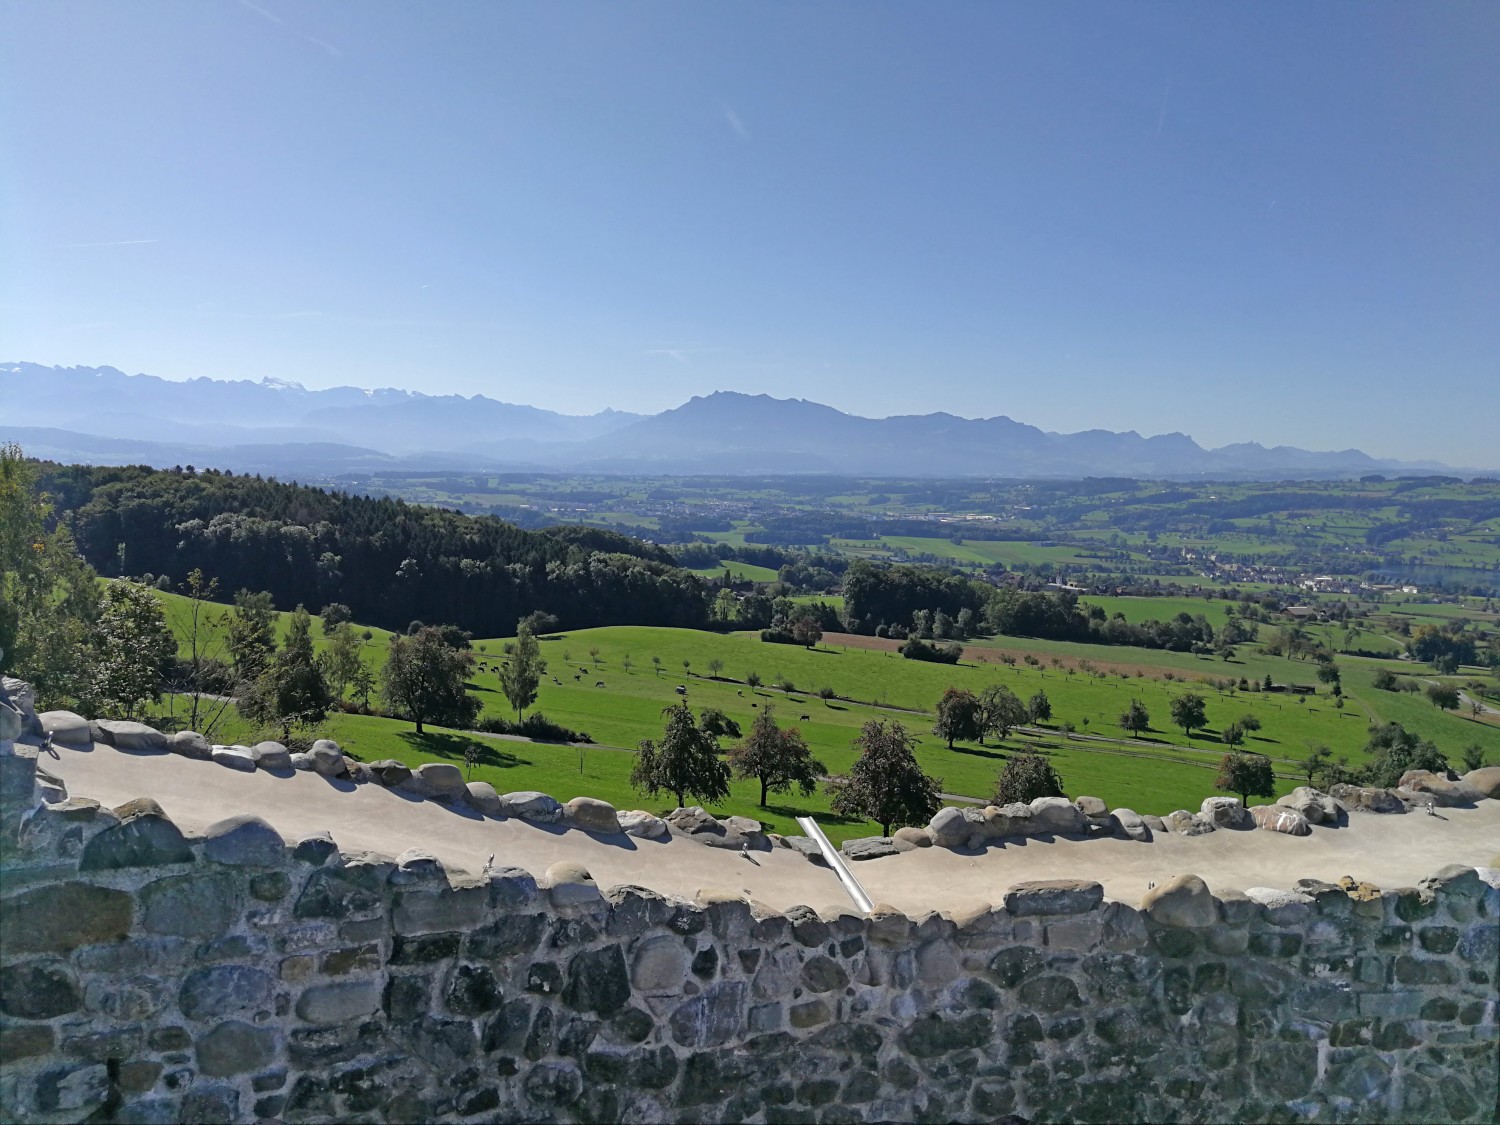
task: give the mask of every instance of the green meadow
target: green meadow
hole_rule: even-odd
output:
[[[1222,600],[1190,597],[1141,597],[1088,595],[1079,598],[1081,605],[1099,605],[1109,617],[1120,612],[1128,623],[1137,623],[1149,620],[1171,620],[1181,613],[1187,613],[1191,618],[1202,614],[1216,630],[1228,620],[1228,607],[1234,603]]]
[[[1196,806],[1213,790],[1214,769],[1226,748],[1217,733],[1229,722],[1251,713],[1263,724],[1248,746],[1273,758],[1283,793],[1299,783],[1298,768],[1310,745],[1323,742],[1358,764],[1371,719],[1400,720],[1456,757],[1461,746],[1478,739],[1500,761],[1500,727],[1436,710],[1423,696],[1377,691],[1369,682],[1376,669],[1394,662],[1344,660],[1346,705],[1340,710],[1326,693],[1300,701],[1283,693],[1216,689],[1202,679],[1261,678],[1269,671],[1277,683],[1315,682],[1311,664],[1266,656],[1247,646],[1244,661],[1229,662],[1150,650],[1074,645],[1061,652],[1043,642],[997,637],[993,644],[1034,649],[1040,665],[999,663],[1000,648],[978,648],[997,659],[942,665],[906,660],[889,651],[829,643],[812,649],[761,642],[756,634],[613,626],[545,637],[541,651],[549,666],[534,707],[556,723],[589,733],[596,745],[582,747],[532,742],[433,728],[418,736],[405,720],[333,713],[319,729],[361,760],[392,758],[414,765],[433,760],[461,761],[469,744],[484,748],[473,776],[502,790],[541,789],[562,800],[579,795],[597,796],[621,807],[667,811],[672,798],[648,799],[628,782],[636,743],[661,734],[663,709],[684,697],[695,710],[716,706],[746,729],[759,709],[773,706],[779,722],[796,725],[831,773],[846,771],[857,756],[851,744],[863,722],[879,718],[903,722],[918,739],[918,758],[946,793],[981,799],[991,794],[1006,756],[1024,747],[1051,757],[1070,795],[1093,793],[1113,805],[1159,814]],[[1001,746],[958,743],[951,749],[931,732],[933,706],[949,686],[979,691],[999,681],[1025,700],[1040,689],[1048,694],[1054,717],[1039,734],[1015,734]],[[814,814],[835,841],[877,832],[875,825],[833,817],[824,794],[772,796],[769,809],[758,809],[755,783],[735,781],[730,798],[714,811],[757,817],[779,832],[795,832],[795,815]],[[470,684],[488,714],[515,717],[499,688],[497,670],[506,638],[476,640],[479,667]],[[1189,737],[1169,722],[1170,701],[1189,689],[1207,698],[1208,726]],[[1135,698],[1148,707],[1153,730],[1139,740],[1118,730],[1118,715]],[[215,739],[246,741],[258,735],[231,713]],[[381,664],[390,634],[375,629],[363,652],[371,667]],[[179,637],[187,622],[187,600],[161,595]],[[743,682],[752,671],[763,681],[757,690]],[[1140,662],[1126,674],[1103,669]],[[1081,659],[1097,663],[1094,673],[1078,666]],[[819,688],[831,689],[835,698],[819,699]]]
[[[721,578],[727,568],[733,581],[745,581],[761,583],[770,583],[778,581],[778,572],[774,569],[731,559],[720,562],[716,567],[691,568],[690,572],[706,578],[714,579]]]

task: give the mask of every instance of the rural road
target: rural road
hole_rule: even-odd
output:
[[[688,898],[703,888],[741,893],[781,910],[797,905],[849,907],[848,899],[832,872],[782,848],[756,854],[757,866],[735,854],[682,839],[647,841],[624,836],[600,837],[509,819],[486,818],[466,809],[411,798],[376,785],[355,785],[301,772],[247,774],[170,754],[133,754],[100,745],[87,751],[62,747],[40,759],[45,770],[63,779],[72,796],[93,797],[111,808],[136,797],[152,796],[183,829],[197,832],[223,817],[252,812],[272,823],[288,841],[326,830],[348,852],[367,850],[394,856],[412,847],[435,854],[449,867],[479,873],[492,853],[498,865],[517,865],[539,875],[559,859],[582,862],[602,887],[629,883]],[[1137,904],[1150,883],[1193,872],[1217,891],[1257,886],[1290,887],[1300,876],[1334,881],[1344,874],[1388,888],[1411,885],[1449,863],[1491,867],[1500,859],[1500,801],[1486,800],[1473,809],[1443,809],[1439,815],[1353,813],[1343,828],[1314,827],[1311,836],[1298,838],[1265,831],[1219,831],[1195,838],[1161,834],[1152,842],[1108,838],[1008,840],[981,853],[930,848],[852,865],[871,897],[914,915],[998,903],[1012,884],[1031,879],[1082,878],[1099,880],[1111,899]]]
[[[1471,712],[1477,702],[1480,715],[1500,716],[1500,710],[1492,707],[1482,700],[1477,700],[1460,688],[1456,690],[1462,708]],[[1422,682],[1431,686],[1439,686],[1439,681],[1425,678]]]

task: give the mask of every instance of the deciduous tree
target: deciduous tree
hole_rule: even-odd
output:
[[[795,727],[781,729],[775,722],[773,705],[768,705],[757,713],[747,737],[728,751],[727,759],[736,777],[760,781],[760,807],[766,807],[768,794],[789,792],[795,784],[805,796],[812,796],[818,779],[827,773],[824,764],[812,756],[799,729]]]
[[[1061,778],[1049,759],[1039,754],[1015,754],[1010,757],[998,775],[994,804],[999,805],[1029,802],[1038,798],[1064,796]]]
[[[382,691],[387,707],[414,722],[418,734],[423,733],[423,724],[428,722],[462,728],[471,725],[480,710],[479,701],[468,692],[466,682],[474,667],[475,658],[469,650],[455,648],[446,642],[439,629],[424,626],[411,635],[392,637],[382,677]]]
[[[104,712],[128,719],[135,718],[145,704],[159,699],[170,665],[178,649],[158,599],[149,589],[127,579],[109,583],[104,589],[95,634],[91,675],[85,697]]]
[[[1133,699],[1125,711],[1121,713],[1118,721],[1121,728],[1131,733],[1133,737],[1139,738],[1140,734],[1150,730],[1150,718],[1148,710],[1139,700]]]
[[[517,636],[507,662],[502,667],[498,677],[502,691],[520,719],[525,709],[535,702],[542,677],[546,670],[546,663],[540,653],[540,647],[526,619],[518,624]]]
[[[830,778],[827,788],[831,798],[830,806],[835,813],[869,819],[881,825],[882,835],[888,835],[892,825],[922,824],[930,820],[940,806],[940,779],[929,778],[920,768],[915,758],[913,741],[907,729],[895,720],[871,720],[865,723],[852,746],[861,753],[848,774]]]
[[[333,700],[341,699],[360,666],[360,640],[351,626],[346,622],[336,626],[328,635],[328,642],[318,659]]]
[[[1170,708],[1173,724],[1183,728],[1186,736],[1191,739],[1192,731],[1206,725],[1206,703],[1202,696],[1192,693],[1188,693],[1172,699]]]
[[[1449,685],[1441,684],[1430,684],[1425,691],[1429,700],[1435,706],[1445,711],[1456,710],[1461,703],[1459,690]]]
[[[985,715],[983,705],[973,693],[967,690],[951,687],[946,690],[938,703],[936,711],[936,723],[932,732],[947,740],[948,747],[952,749],[955,739],[968,740],[982,738],[985,732]]]
[[[1014,728],[1026,722],[1028,718],[1027,709],[1011,689],[1001,684],[992,684],[984,689],[980,696],[983,732],[992,733],[999,739],[1005,739]]]
[[[1258,753],[1238,751],[1223,755],[1214,784],[1218,789],[1238,794],[1246,805],[1250,796],[1272,797],[1275,793],[1275,774],[1270,759]]]
[[[49,502],[37,494],[34,468],[15,444],[0,445],[0,670],[16,674],[34,685],[39,704],[58,706],[82,696],[89,667],[87,653],[95,621],[100,613],[100,598],[93,569],[79,557],[69,530],[60,524],[50,533],[45,530],[52,513]]]
[[[718,803],[729,796],[730,768],[720,759],[718,739],[700,728],[687,704],[677,703],[664,709],[665,722],[663,734],[659,741],[647,739],[639,743],[635,764],[630,776],[631,785],[653,797],[663,790],[674,795],[679,807],[685,806],[689,794],[706,803]]]

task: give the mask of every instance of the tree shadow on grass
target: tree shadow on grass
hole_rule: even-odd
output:
[[[420,735],[413,731],[402,732],[399,736],[412,752],[460,763],[464,761],[466,751],[471,747],[478,747],[477,764],[499,768],[509,768],[534,764],[531,760],[521,758],[489,741],[480,741],[454,734],[435,732],[425,732]]]
[[[795,826],[796,818],[800,816],[811,816],[821,824],[848,825],[860,825],[868,823],[864,818],[837,814],[830,811],[814,810],[774,803],[774,801],[763,808],[756,806],[752,813],[759,818],[773,815],[787,818]]]
[[[996,748],[956,745],[952,748],[953,752],[996,760],[1003,760],[1007,759],[1007,754]]]

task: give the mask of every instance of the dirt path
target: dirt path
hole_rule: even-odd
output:
[[[111,807],[138,796],[151,796],[184,830],[197,831],[224,817],[246,812],[263,816],[291,841],[326,829],[345,851],[369,850],[393,856],[413,846],[431,852],[451,867],[480,872],[488,857],[540,874],[558,860],[582,861],[602,887],[630,882],[688,898],[701,889],[730,889],[782,910],[796,904],[849,906],[833,873],[784,848],[758,854],[753,865],[738,855],[684,840],[647,841],[558,830],[517,820],[484,818],[470,811],[405,796],[378,786],[331,781],[310,773],[247,774],[169,754],[130,754],[103,746],[85,751],[59,747],[56,757],[43,755],[43,768],[64,779],[71,795],[92,797]],[[1011,884],[1028,879],[1087,878],[1100,880],[1111,898],[1136,904],[1149,884],[1186,872],[1198,873],[1216,890],[1290,886],[1299,876],[1334,880],[1346,874],[1386,887],[1411,885],[1448,863],[1491,865],[1500,846],[1500,801],[1483,801],[1477,809],[1445,809],[1438,816],[1353,814],[1346,828],[1316,828],[1304,839],[1260,831],[1222,831],[1195,838],[1161,835],[1151,844],[1121,839],[1008,841],[981,854],[930,848],[853,866],[872,898],[913,914],[998,902]]]

